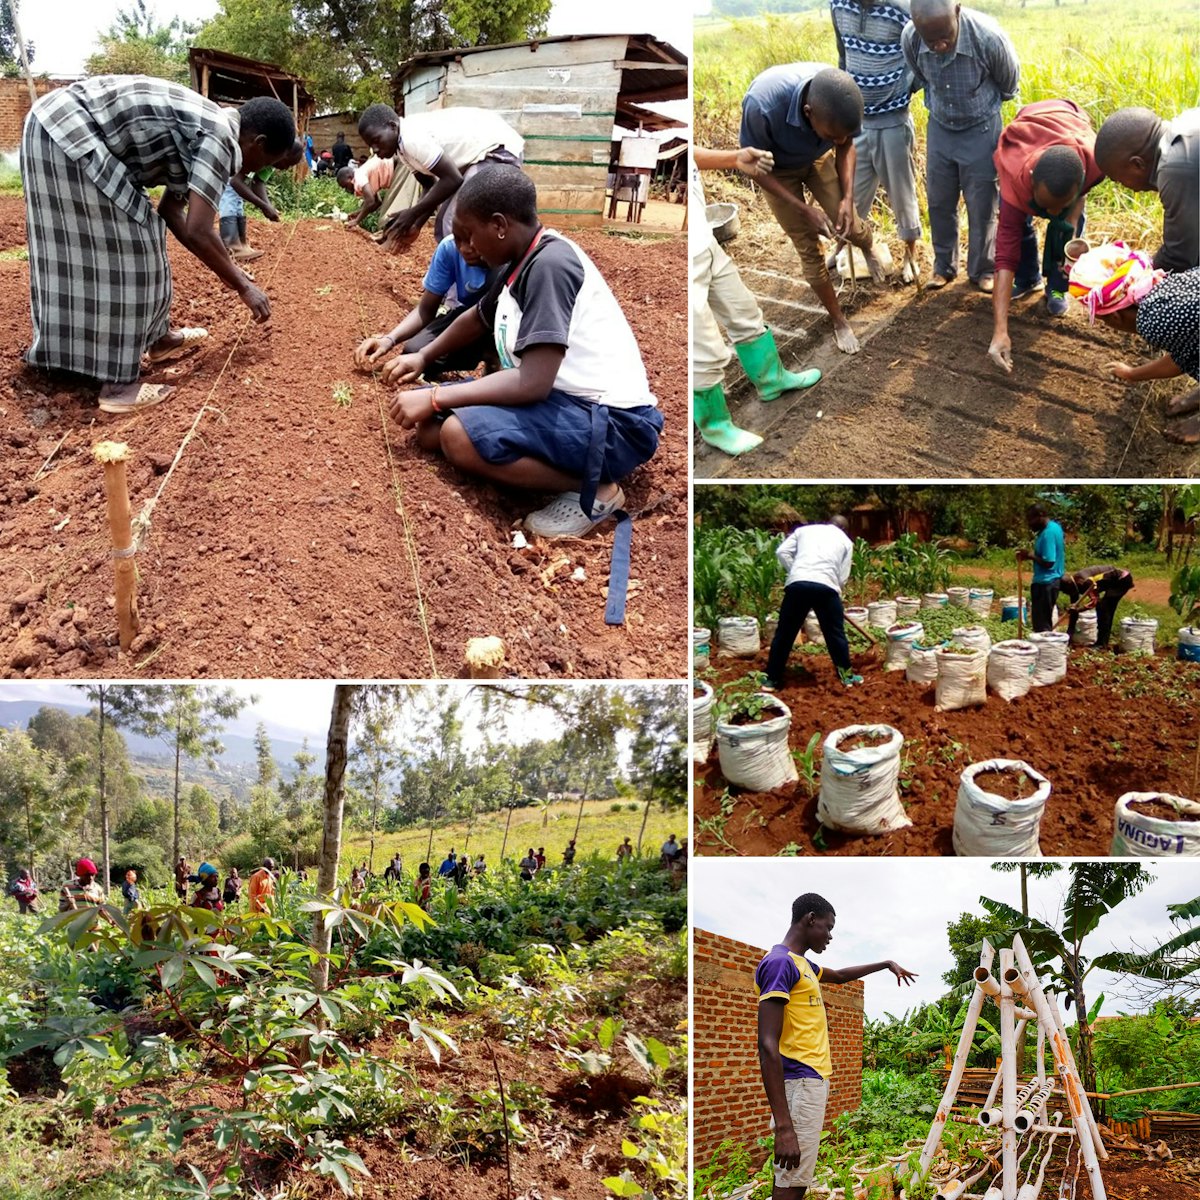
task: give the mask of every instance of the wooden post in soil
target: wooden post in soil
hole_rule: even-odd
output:
[[[1018,611],[1018,639],[1024,639],[1024,612],[1023,589],[1023,560],[1018,556],[1017,561]]]
[[[103,465],[108,519],[113,546],[112,555],[114,562],[116,605],[120,648],[124,653],[129,651],[138,631],[137,594],[137,578],[131,524],[132,518],[126,471],[129,449],[127,444],[104,441],[94,447],[94,460]]]

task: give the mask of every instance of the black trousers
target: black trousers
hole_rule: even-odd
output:
[[[796,639],[809,612],[815,613],[832,660],[839,670],[849,671],[851,665],[848,640],[845,632],[843,607],[841,597],[834,589],[819,583],[801,581],[788,585],[785,589],[781,605],[778,626],[770,649],[766,674],[775,685],[782,683],[787,661]]]
[[[1033,582],[1030,586],[1030,596],[1032,628],[1034,632],[1050,632],[1053,628],[1053,611],[1060,588],[1060,578],[1045,582]]]
[[[1097,584],[1098,598],[1095,609],[1097,617],[1097,647],[1103,647],[1108,645],[1117,607],[1120,601],[1134,586],[1134,581],[1131,573],[1119,578],[1104,580]],[[1069,632],[1073,637],[1077,623],[1079,614],[1073,611],[1069,617]]]

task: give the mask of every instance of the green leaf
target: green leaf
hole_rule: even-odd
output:
[[[200,979],[206,986],[212,990],[216,990],[218,985],[215,974],[210,966],[196,958],[191,958],[189,963]]]
[[[625,1176],[619,1177],[606,1177],[603,1181],[604,1185],[618,1197],[630,1197],[644,1195],[643,1190],[635,1181]]]
[[[634,1143],[627,1139],[623,1139],[621,1145],[623,1156],[630,1158],[637,1158],[640,1152],[639,1147]]]
[[[162,986],[167,989],[175,987],[182,979],[185,967],[185,962],[182,956],[175,954],[162,965],[160,977]]]

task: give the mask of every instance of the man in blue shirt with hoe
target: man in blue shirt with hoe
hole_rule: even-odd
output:
[[[1030,592],[1032,626],[1034,632],[1050,632],[1053,628],[1053,610],[1065,569],[1065,539],[1061,524],[1049,518],[1045,505],[1035,504],[1028,509],[1027,519],[1028,527],[1036,536],[1033,550],[1017,550],[1018,561],[1033,561],[1034,569]]]

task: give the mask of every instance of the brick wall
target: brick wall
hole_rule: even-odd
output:
[[[0,78],[0,151],[12,151],[19,148],[24,122],[31,106],[26,79],[22,78]],[[35,78],[35,87],[39,97],[56,88],[68,85],[75,80]]]
[[[694,1115],[693,1163],[704,1164],[725,1137],[752,1147],[756,1139],[769,1133],[770,1114],[763,1091],[757,1056],[757,1002],[753,988],[753,973],[766,950],[698,929],[693,929],[693,1034],[694,1038],[692,1104]],[[863,982],[840,985],[822,985],[833,1063],[830,1098],[826,1114],[827,1124],[840,1113],[856,1109],[861,1102],[863,1033]]]

